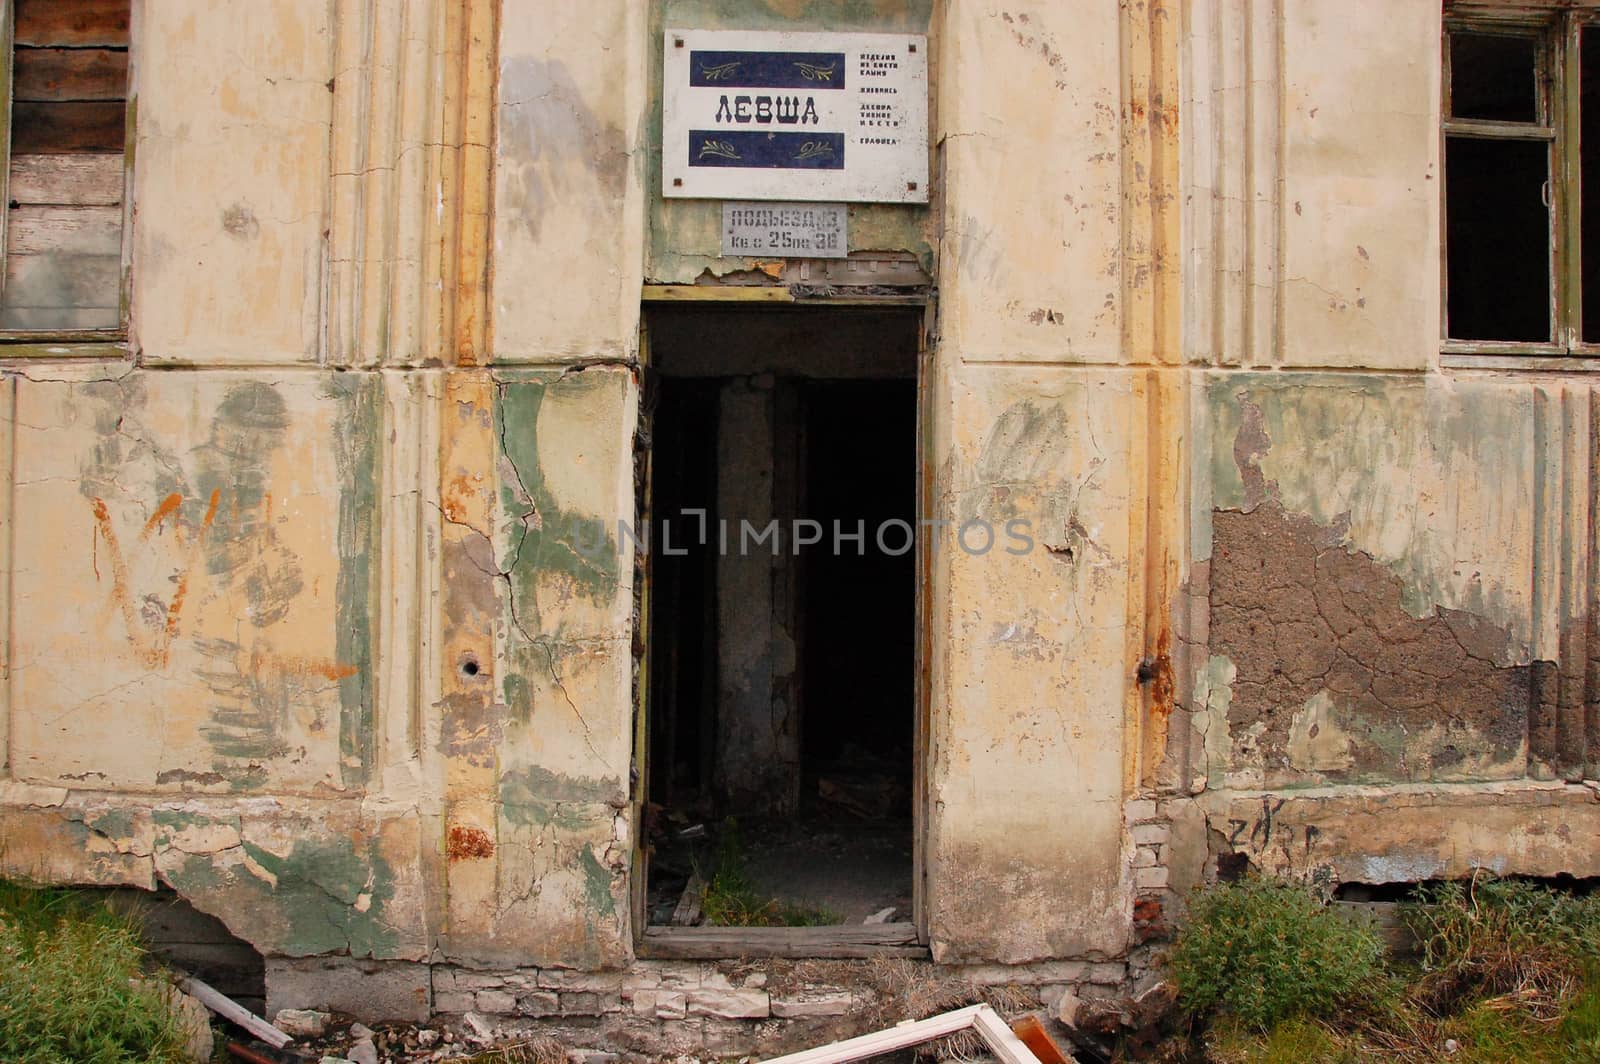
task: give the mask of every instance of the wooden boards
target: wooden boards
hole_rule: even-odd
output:
[[[116,329],[121,323],[122,243],[130,0],[17,0],[14,9],[8,207],[5,222],[5,259],[0,302],[0,329],[48,332]]]
[[[127,47],[129,42],[130,0],[14,0],[14,40],[17,45],[87,47],[104,46]]]

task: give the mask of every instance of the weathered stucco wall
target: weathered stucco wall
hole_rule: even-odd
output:
[[[657,70],[663,26],[926,31],[933,47],[932,205],[853,209],[854,249],[909,253],[937,282],[923,371],[927,516],[944,522],[926,579],[925,919],[936,961],[1046,965],[1063,987],[1165,932],[1165,909],[1220,856],[1333,884],[1500,872],[1593,875],[1600,807],[1582,781],[1597,776],[1595,496],[1600,406],[1586,376],[1443,368],[1438,357],[1438,11],[1371,0],[1104,5],[678,0],[520,6],[344,0],[317,12],[271,3],[236,18],[138,5],[130,337],[63,361],[40,347],[0,350],[5,650],[0,862],[10,875],[175,888],[274,958],[339,956],[539,970],[538,993],[592,994],[570,970],[617,970],[633,962],[635,561],[617,525],[636,516],[639,287],[752,269],[717,255],[716,205],[659,198]]]
[[[1127,926],[1102,916],[1128,907],[1127,867],[1122,859],[1123,705],[1131,674],[1105,665],[1123,658],[1127,623],[1129,498],[1126,480],[1108,474],[1128,457],[1131,407],[1129,383],[1063,367],[987,369],[953,365],[942,383],[934,416],[946,426],[939,448],[942,486],[933,517],[948,522],[935,553],[934,694],[929,760],[931,933],[936,960],[1019,962],[1092,953],[1117,955],[1126,944]]]
[[[644,128],[651,47],[646,37],[648,5],[632,0],[606,0],[578,5],[540,4],[536,10],[507,12],[501,24],[498,75],[498,133],[494,167],[494,272],[493,349],[497,361],[539,363],[630,358],[636,347],[647,173]]]
[[[206,365],[316,362],[321,348],[327,187],[334,79],[331,7],[278,0],[236,11],[214,6],[140,3],[134,20],[132,102],[136,146],[132,188],[138,212],[132,233],[133,328],[149,361]],[[248,41],[249,62],[241,62],[236,42]]]
[[[1587,874],[1600,828],[1590,790],[1532,781],[1593,776],[1592,691],[1595,396],[1586,379],[1439,366],[1439,12],[1372,3],[1295,2],[1275,21],[1266,5],[1195,4],[1186,15],[1184,100],[1190,121],[1186,143],[1184,350],[1191,361],[1219,367],[1197,375],[1189,396],[1188,572],[1173,611],[1184,652],[1165,777],[1188,781],[1215,855],[1237,854],[1263,869],[1327,882],[1403,882],[1461,875],[1478,866],[1513,875]],[[1291,367],[1338,367],[1362,372],[1284,372]]]

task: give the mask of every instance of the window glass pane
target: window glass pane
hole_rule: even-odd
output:
[[[1450,35],[1451,59],[1451,116],[1457,118],[1493,120],[1515,122],[1538,122],[1537,43],[1535,38],[1456,32]]]
[[[1600,343],[1600,26],[1584,27],[1580,40],[1581,82],[1581,207],[1582,221],[1580,246],[1582,263],[1581,294],[1583,313],[1582,340],[1588,343]]]
[[[1549,213],[1543,202],[1543,187],[1548,175],[1549,148],[1546,142],[1449,137],[1446,144],[1448,293],[1448,336],[1466,340],[1546,341],[1551,340]]]

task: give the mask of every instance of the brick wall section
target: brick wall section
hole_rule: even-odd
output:
[[[1171,821],[1163,803],[1154,798],[1136,798],[1125,804],[1125,820],[1132,847],[1132,871],[1135,893],[1133,916],[1134,944],[1139,945],[1167,937],[1169,926],[1167,917],[1173,898],[1168,864],[1171,842]]]
[[[623,972],[583,972],[561,969],[476,970],[442,965],[432,967],[433,1012],[448,1015],[478,1014],[509,1035],[535,1031],[556,1035],[571,1045],[619,1045],[643,1053],[745,1052],[758,1043],[766,1054],[820,1044],[907,1019],[884,980],[884,966],[872,961],[771,961],[641,961]],[[979,995],[986,988],[1001,987],[1052,1012],[1065,993],[1109,999],[1126,989],[1130,969],[1123,961],[1061,961],[1019,966],[937,966],[924,962],[906,962],[914,977],[969,983]]]

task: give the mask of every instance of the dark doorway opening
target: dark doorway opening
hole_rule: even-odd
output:
[[[661,926],[907,925],[912,918],[916,691],[917,365],[919,308],[743,310],[670,307],[649,312],[652,375],[647,402],[652,453],[647,781],[647,924]]]

